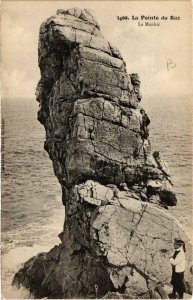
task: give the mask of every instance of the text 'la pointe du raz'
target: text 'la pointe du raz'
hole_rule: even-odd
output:
[[[160,26],[160,22],[158,21],[178,21],[180,20],[180,16],[176,16],[172,15],[168,16],[160,16],[162,17],[156,16],[151,16],[143,15],[139,16],[133,15],[131,16],[117,16],[117,19],[120,21],[125,21],[129,20],[138,21],[138,26]]]

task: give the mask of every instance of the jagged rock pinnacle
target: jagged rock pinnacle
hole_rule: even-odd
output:
[[[187,278],[189,278],[188,268],[190,264],[191,250],[187,237],[179,225],[164,209],[169,205],[176,205],[177,201],[172,189],[169,173],[164,170],[161,158],[157,159],[152,154],[148,128],[149,120],[141,106],[140,80],[137,74],[127,74],[126,65],[118,49],[105,39],[101,33],[99,25],[89,10],[74,8],[67,10],[59,9],[56,15],[51,17],[41,25],[40,30],[38,51],[41,76],[36,92],[36,97],[40,104],[38,119],[44,126],[46,133],[45,149],[53,163],[54,171],[62,187],[62,201],[65,206],[65,216],[64,229],[60,234],[61,244],[55,247],[47,253],[42,253],[31,259],[16,273],[13,284],[26,286],[36,298],[46,297],[51,298],[85,298],[110,297],[116,293],[128,298],[159,298],[163,297],[163,284],[170,283],[171,269],[168,257],[164,254],[172,251],[174,238],[178,237],[187,242]]]

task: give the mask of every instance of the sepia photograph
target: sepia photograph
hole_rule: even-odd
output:
[[[1,299],[192,299],[193,277],[192,166],[193,111],[192,98],[192,1],[137,1],[37,0],[30,1],[2,0],[1,5],[1,204]]]

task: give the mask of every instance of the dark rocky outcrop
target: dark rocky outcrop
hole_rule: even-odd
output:
[[[39,65],[41,72],[41,78],[37,87],[36,95],[40,105],[38,120],[44,125],[46,133],[45,149],[53,163],[54,171],[62,187],[62,200],[65,207],[65,221],[63,230],[60,234],[61,244],[55,247],[47,253],[42,253],[31,259],[16,273],[13,284],[26,286],[36,298],[46,297],[51,298],[95,298],[100,297],[109,298],[164,298],[163,285],[170,283],[171,271],[168,255],[172,250],[174,237],[184,239],[187,245],[187,265],[186,280],[190,282],[191,247],[185,234],[178,223],[164,210],[170,205],[176,205],[177,200],[172,188],[172,182],[159,155],[152,155],[150,140],[144,139],[141,130],[140,81],[137,74],[127,75],[126,65],[118,49],[106,40],[101,33],[99,25],[89,11],[76,9],[58,10],[57,15],[50,18],[41,25],[39,40]]]

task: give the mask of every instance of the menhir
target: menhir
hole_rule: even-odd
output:
[[[65,207],[65,216],[64,229],[60,235],[61,243],[47,253],[42,253],[31,259],[16,273],[13,283],[27,287],[36,298],[46,297],[51,298],[90,298],[117,295],[128,298],[146,298],[163,297],[162,285],[169,282],[171,271],[169,260],[164,253],[173,249],[173,239],[177,237],[187,241],[187,237],[176,221],[163,209],[170,205],[176,205],[176,198],[171,186],[171,180],[158,151],[152,154],[150,144],[148,128],[148,117],[139,104],[141,99],[139,78],[137,74],[127,74],[126,65],[118,49],[105,39],[101,33],[99,25],[89,11],[74,8],[66,11],[60,9],[55,16],[51,17],[41,25],[39,40],[39,65],[41,72],[41,78],[38,84],[36,93],[40,106],[37,119],[44,125],[46,133],[45,147],[53,163],[54,171],[62,187],[62,200]]]

